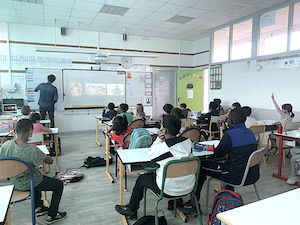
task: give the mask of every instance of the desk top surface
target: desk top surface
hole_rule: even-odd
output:
[[[14,185],[8,185],[6,186],[1,186],[0,189],[0,222],[3,222],[5,218],[10,201],[13,191]]]
[[[261,125],[274,125],[280,121],[272,120],[260,120],[256,122],[258,123],[256,124]]]
[[[37,146],[43,153],[49,155],[47,154],[51,154],[50,153],[45,145],[37,145]]]
[[[40,124],[50,124],[52,122],[49,120],[40,120]]]
[[[152,135],[152,134],[156,135],[160,130],[157,128],[146,128],[147,131]]]
[[[300,199],[300,188],[297,189],[290,191],[265,199],[254,202],[225,212],[219,213],[217,217],[226,224],[235,225],[244,225],[263,224],[267,225],[271,224],[273,225],[294,224],[298,224],[298,221],[296,217],[291,215],[298,215],[299,211],[298,206],[298,199]],[[273,209],[273,212],[267,212],[266,209]]]
[[[283,134],[274,133],[275,135],[280,136],[288,137],[300,139],[300,131],[298,130],[294,130],[292,131],[286,131],[281,133]]]

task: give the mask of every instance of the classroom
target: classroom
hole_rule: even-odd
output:
[[[256,184],[261,199],[264,200],[297,189],[300,184],[291,185],[286,182],[292,170],[290,149],[299,144],[299,136],[288,136],[281,106],[287,103],[292,105],[293,123],[300,121],[299,87],[300,75],[300,0],[87,0],[0,0],[0,93],[1,103],[0,128],[6,129],[1,136],[1,144],[18,137],[13,135],[23,106],[29,106],[31,113],[41,113],[40,123],[53,130],[46,132],[45,144],[54,150],[53,163],[46,170],[47,176],[52,177],[56,171],[63,171],[70,168],[84,173],[84,178],[78,182],[65,185],[59,210],[68,214],[67,218],[56,224],[134,224],[134,220],[119,215],[114,206],[128,202],[137,179],[142,172],[125,172],[126,187],[123,192],[123,173],[117,177],[115,170],[121,170],[114,151],[110,145],[119,145],[106,132],[111,125],[103,117],[109,104],[113,102],[118,113],[132,113],[137,119],[138,103],[143,105],[145,124],[159,128],[166,103],[178,108],[182,102],[191,110],[180,131],[192,126],[199,127],[199,117],[211,111],[210,104],[215,99],[220,99],[225,112],[236,102],[252,108],[251,116],[265,126],[264,135],[260,135],[262,147],[280,149],[278,154],[269,153],[264,156],[260,166],[260,177]],[[32,224],[31,199],[14,204],[10,209],[10,215],[4,214],[3,220],[9,216],[12,224]],[[56,77],[52,83],[56,91],[54,109],[41,110],[41,89],[37,89],[52,74]],[[238,189],[246,206],[259,202],[251,184]],[[88,169],[81,167],[88,156],[112,159],[112,164]],[[174,218],[173,211],[168,210],[168,200],[162,200],[159,205],[169,224],[184,224],[181,215]],[[209,219],[206,210],[206,183],[199,198],[203,224]],[[214,180],[210,186],[208,210],[210,214],[213,202],[219,183]],[[155,197],[147,192],[147,215],[154,215]],[[199,224],[199,218],[192,215],[184,215],[188,224]],[[274,135],[280,129],[277,122],[281,122],[286,136]],[[36,217],[36,224],[45,224],[46,217]],[[143,217],[143,205],[142,201],[138,218]],[[128,110],[122,111],[121,103],[127,103]],[[8,180],[0,180],[0,187],[8,184]],[[158,132],[150,129],[149,134],[156,137]],[[280,224],[279,220],[273,219],[270,224]],[[47,197],[50,203],[52,195],[48,192]],[[247,224],[237,221],[228,224]],[[206,139],[201,131],[201,142]],[[48,115],[44,118],[43,112],[48,111]],[[54,120],[49,114],[54,111]],[[269,224],[258,221],[254,224]],[[259,214],[258,220],[265,221]],[[229,215],[228,220],[236,221]],[[184,197],[184,203],[190,198]],[[292,201],[283,205],[292,205]]]

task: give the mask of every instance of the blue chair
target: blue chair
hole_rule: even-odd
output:
[[[27,170],[29,170],[30,178],[30,191],[20,191],[14,190],[11,202],[11,204],[15,203],[29,199],[31,199],[32,222],[33,225],[37,224],[36,223],[35,216],[34,186],[33,173],[31,165],[26,161],[20,158],[14,157],[0,157],[0,179],[10,178],[15,176]],[[5,224],[10,224],[10,221],[6,221]]]

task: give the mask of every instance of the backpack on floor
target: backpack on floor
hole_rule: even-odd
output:
[[[106,164],[106,160],[104,158],[98,157],[92,157],[90,156],[84,160],[84,164],[83,167],[90,168],[90,167],[94,167],[105,166]],[[112,159],[110,159],[109,162],[110,165],[112,163]]]
[[[129,147],[128,147],[129,149],[146,148],[151,146],[152,144],[152,138],[149,132],[144,128],[136,128],[138,129],[133,129],[133,131],[131,135]]]
[[[65,183],[64,184],[77,182],[81,180],[84,176],[84,174],[78,171],[71,169],[66,169],[65,171],[61,172],[56,172],[54,178],[61,180]]]
[[[221,221],[218,219],[217,218],[217,214],[221,212],[227,211],[231,209],[236,208],[240,206],[244,205],[241,195],[233,191],[227,190],[221,190],[216,194],[213,205],[213,209],[211,214],[209,214],[209,219],[207,222],[208,225],[221,225]]]
[[[136,221],[133,225],[155,225],[155,216],[153,215],[147,215],[140,218],[140,219]],[[167,225],[167,221],[164,215],[158,218],[159,225]]]

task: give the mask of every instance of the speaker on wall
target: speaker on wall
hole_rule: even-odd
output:
[[[62,26],[61,31],[61,36],[66,36],[67,32],[67,28],[63,28]]]
[[[127,34],[123,34],[122,37],[122,41],[127,41]]]

